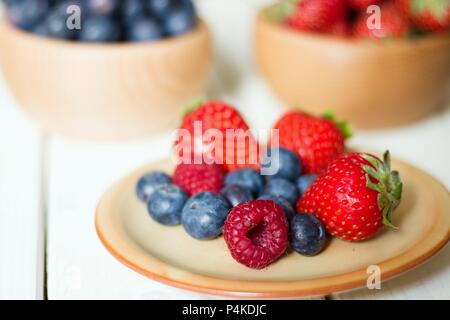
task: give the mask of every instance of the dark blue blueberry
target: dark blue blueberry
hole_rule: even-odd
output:
[[[120,40],[121,35],[121,31],[120,24],[113,18],[106,16],[92,16],[85,19],[80,32],[80,40],[86,42],[112,42]]]
[[[166,14],[163,20],[164,28],[166,34],[170,36],[175,36],[180,35],[186,33],[190,31],[195,27],[197,20],[196,14],[192,6],[186,5],[181,5],[173,8],[170,12]]]
[[[208,192],[203,192],[197,194],[189,199],[185,205],[182,212],[182,224],[187,233],[193,237],[200,240],[207,240],[216,238],[221,234],[225,221],[230,209],[230,207],[226,200],[222,196]]]
[[[227,201],[234,207],[243,202],[246,202],[254,200],[254,198],[251,192],[243,187],[238,185],[229,185],[224,187],[221,191],[222,194]]]
[[[284,198],[289,201],[292,205],[296,205],[298,198],[298,192],[294,184],[289,181],[284,179],[280,179],[276,178],[277,179],[270,179],[266,185],[262,194],[263,195],[269,195],[267,194],[273,195],[280,196]]]
[[[136,185],[136,193],[139,199],[144,202],[148,202],[149,199],[153,192],[159,187],[163,185],[171,183],[171,178],[163,172],[159,171],[153,171],[155,172],[148,173],[141,177],[138,181]]]
[[[97,15],[110,15],[116,12],[119,7],[121,1],[117,0],[85,0],[87,9],[88,9],[90,13]]]
[[[146,0],[148,9],[157,17],[163,19],[166,14],[171,10],[174,4],[182,1],[172,0]]]
[[[161,186],[155,190],[149,199],[147,206],[150,216],[156,221],[165,225],[178,225],[181,221],[181,212],[188,198],[186,192],[178,186],[171,184],[167,184]]]
[[[142,0],[123,0],[122,3],[121,11],[122,17],[126,23],[132,22],[135,18],[140,17],[146,14],[146,6],[144,1]]]
[[[19,0],[14,2],[9,3],[8,8],[8,17],[11,22],[16,26],[25,30],[30,30],[43,19],[47,13],[49,9],[49,0]]]
[[[313,174],[309,174],[311,175],[304,175],[298,178],[296,182],[296,185],[300,196],[302,196],[308,188],[317,178],[317,176]]]
[[[44,20],[44,22],[39,24],[35,26],[31,29],[31,32],[39,36],[44,37],[48,37],[50,36],[49,31]]]
[[[163,31],[157,21],[150,17],[146,16],[147,17],[141,17],[137,18],[130,22],[127,26],[127,30],[126,35],[127,40],[139,42],[144,41],[151,41],[160,39],[163,35]]]
[[[326,243],[326,232],[321,220],[310,214],[298,214],[290,221],[290,243],[293,250],[305,256],[313,256],[318,254],[324,247]]]
[[[76,29],[70,29],[67,24],[69,16],[64,9],[67,3],[65,3],[60,6],[56,6],[55,8],[51,10],[45,21],[45,28],[47,29],[47,33],[49,37],[57,38],[62,39],[72,39],[72,40],[77,38],[80,30]]]
[[[293,207],[289,201],[282,197],[269,194],[266,194],[259,197],[258,200],[271,200],[278,204],[282,208],[286,215],[288,220],[289,221],[293,218],[296,213]]]
[[[263,157],[262,162],[262,168],[278,168],[277,172],[273,175],[269,176],[271,178],[280,178],[288,180],[295,182],[297,178],[301,175],[301,163],[297,155],[287,149],[283,148],[273,148],[268,150],[268,154]],[[278,150],[278,156],[275,156],[276,153],[275,150]]]
[[[239,185],[252,192],[253,195],[256,196],[260,193],[264,186],[264,180],[262,176],[256,171],[252,169],[240,169],[230,172],[225,178],[224,182],[225,186],[232,185]]]

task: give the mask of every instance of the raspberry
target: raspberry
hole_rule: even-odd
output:
[[[288,243],[288,222],[282,208],[272,200],[256,200],[249,202],[244,202],[232,209],[226,220],[223,233],[226,242],[233,258],[238,262],[250,268],[261,269],[267,266],[279,258],[286,250]]]
[[[200,164],[187,164],[181,163],[176,168],[172,179],[173,183],[181,187],[191,196],[201,192],[212,192],[217,193],[221,190],[223,179],[223,167],[218,164],[208,164],[204,163]]]

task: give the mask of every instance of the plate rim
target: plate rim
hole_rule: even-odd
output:
[[[278,290],[274,292],[264,291],[232,290],[197,284],[172,278],[139,265],[114,248],[101,229],[99,220],[100,208],[108,195],[118,188],[126,179],[142,171],[149,166],[149,164],[142,166],[121,178],[103,193],[95,211],[95,230],[101,242],[113,257],[126,266],[142,275],[159,282],[175,287],[193,292],[215,296],[239,298],[300,298],[321,296],[363,288],[366,284],[368,274],[364,268],[336,275],[304,280],[292,281],[271,281],[270,286],[282,286],[311,282],[323,283],[314,289],[310,286],[305,288],[296,288],[289,290]],[[382,283],[401,275],[423,264],[443,249],[450,242],[450,228],[448,228],[446,235],[439,241],[420,255],[409,261],[382,272]],[[180,268],[161,261],[149,254],[161,265],[170,270],[179,270],[186,274],[200,278],[208,283],[224,282],[237,284],[242,283],[257,285],[264,282],[256,280],[232,280],[211,276],[204,275]],[[445,186],[431,175],[408,163],[400,160],[395,161],[415,170],[435,181],[443,189],[448,192]],[[411,246],[405,251],[395,256],[376,264],[382,268],[400,258],[411,250]],[[155,165],[165,160],[151,162]],[[428,238],[426,234],[418,240]],[[341,281],[345,278],[353,279],[346,281]],[[325,284],[331,280],[331,284]]]

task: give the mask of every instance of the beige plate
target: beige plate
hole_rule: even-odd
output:
[[[96,215],[96,229],[101,240],[108,250],[121,262],[144,275],[167,284],[186,289],[214,295],[257,298],[298,297],[323,295],[363,287],[366,283],[368,266],[375,264],[381,268],[382,280],[390,279],[420,264],[432,256],[448,242],[450,235],[450,200],[448,191],[433,178],[421,171],[403,162],[395,161],[393,166],[400,170],[404,183],[404,198],[394,218],[394,223],[401,228],[397,231],[385,230],[372,240],[360,243],[352,243],[333,239],[324,252],[317,256],[310,258],[291,253],[283,257],[279,261],[260,271],[249,269],[232,260],[222,237],[212,241],[197,241],[187,235],[181,227],[167,227],[157,224],[148,216],[145,206],[136,199],[134,192],[135,183],[141,175],[147,171],[159,169],[171,172],[171,160],[148,165],[120,181],[107,191],[100,202]]]

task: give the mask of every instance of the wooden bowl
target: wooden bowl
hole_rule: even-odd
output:
[[[181,117],[183,109],[186,103],[204,93],[212,61],[212,49],[209,31],[205,23],[201,21],[193,31],[182,36],[149,43],[88,44],[43,38],[21,31],[2,20],[0,24],[0,64],[7,84],[23,109],[47,130],[76,138],[99,139],[121,139],[138,137],[162,132],[176,126]]]
[[[325,251],[314,257],[305,257],[293,252],[288,252],[276,262],[262,270],[249,269],[233,260],[222,237],[209,241],[201,241],[191,238],[181,226],[169,227],[160,225],[150,218],[145,205],[138,200],[135,194],[136,181],[145,173],[154,170],[163,170],[170,174],[175,167],[172,161],[166,159],[148,165],[133,172],[116,183],[104,194],[97,208],[95,223],[98,236],[109,252],[122,263],[145,276],[176,287],[213,295],[249,298],[293,298],[323,295],[364,287],[368,278],[367,267],[377,265],[380,269],[382,282],[391,279],[425,262],[446,245],[450,238],[450,197],[448,191],[432,177],[407,163],[393,160],[393,168],[400,171],[404,185],[402,201],[393,218],[394,224],[400,228],[396,231],[385,229],[372,239],[358,243],[342,241],[333,237]]]
[[[357,127],[376,128],[405,124],[423,117],[448,101],[450,78],[450,33],[431,35],[419,39],[397,40],[386,43],[374,43],[366,41],[347,40],[328,36],[302,33],[270,20],[267,16],[267,11],[271,8],[266,8],[258,15],[255,31],[255,51],[258,68],[275,92],[287,107],[298,108],[308,112],[319,114],[328,109],[334,109],[339,117],[344,117]]]

